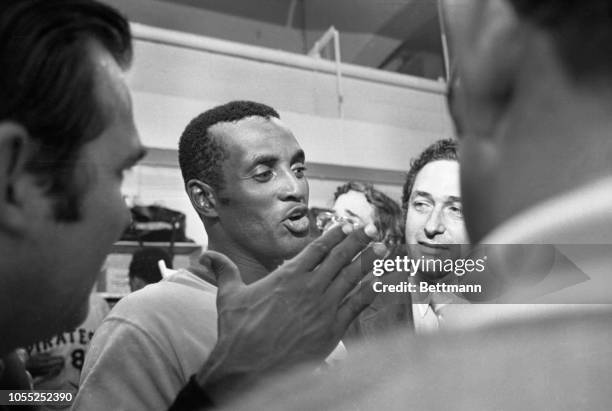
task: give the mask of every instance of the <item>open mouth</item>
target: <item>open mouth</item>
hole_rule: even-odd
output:
[[[284,226],[291,232],[298,235],[304,235],[309,231],[310,223],[307,213],[307,207],[298,207],[293,210],[283,222]]]

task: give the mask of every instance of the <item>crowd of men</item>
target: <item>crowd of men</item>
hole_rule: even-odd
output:
[[[400,208],[371,185],[352,182],[338,189],[330,223],[314,236],[308,208],[309,187],[304,168],[307,154],[274,108],[252,101],[234,101],[205,111],[190,122],[180,138],[179,160],[187,194],[209,237],[209,247],[200,260],[210,276],[181,270],[120,300],[96,331],[85,359],[74,410],[141,409],[408,409],[607,409],[611,401],[605,385],[612,368],[611,334],[612,200],[612,116],[612,3],[606,0],[574,1],[443,1],[460,9],[464,24],[455,26],[451,46],[454,57],[448,102],[459,140],[436,141],[410,164]],[[4,331],[0,343],[0,387],[12,390],[31,388],[15,350],[77,327],[87,316],[90,292],[104,259],[130,219],[120,191],[123,173],[145,154],[133,118],[129,92],[124,79],[133,55],[129,24],[116,10],[92,0],[4,0],[0,7],[0,320]],[[587,273],[579,276],[557,248],[544,259],[540,247],[486,249],[497,293],[507,304],[473,304],[469,298],[433,293],[376,294],[370,270],[375,260],[404,253],[422,261],[459,259],[472,251],[473,245],[586,245],[579,249],[563,247]],[[422,269],[413,274],[390,272],[384,281],[435,284],[449,280],[449,272]]]

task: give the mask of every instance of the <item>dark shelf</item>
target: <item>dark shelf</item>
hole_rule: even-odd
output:
[[[165,242],[145,242],[141,243],[133,241],[117,241],[112,248],[111,253],[132,253],[143,247],[159,247],[167,249],[171,243]],[[176,242],[173,249],[175,255],[188,255],[201,250],[201,246],[197,243],[183,242]]]

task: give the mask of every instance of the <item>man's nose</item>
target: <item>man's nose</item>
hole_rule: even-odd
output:
[[[445,226],[443,213],[441,209],[434,208],[431,213],[427,219],[424,229],[425,233],[428,238],[432,238],[436,236],[445,232]]]
[[[298,178],[291,169],[283,173],[282,185],[280,189],[280,196],[281,200],[286,201],[293,201],[305,203],[307,198],[308,188],[308,184],[305,178]]]

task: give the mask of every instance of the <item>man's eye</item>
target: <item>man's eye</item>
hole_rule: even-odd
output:
[[[413,208],[418,211],[420,212],[425,211],[428,207],[429,209],[429,204],[423,201],[414,201],[413,204]]]
[[[272,179],[275,175],[274,171],[270,169],[267,170],[256,174],[253,177],[256,181],[261,182],[266,182]]]
[[[301,165],[299,166],[295,166],[293,167],[293,171],[297,178],[302,179],[300,178],[304,178],[307,168],[305,166]]]
[[[356,216],[345,216],[347,217],[343,217],[344,221],[348,222],[354,226],[356,227],[364,224],[363,220],[360,217]]]
[[[462,207],[458,206],[450,206],[448,209],[452,216],[459,218],[463,218],[463,216]]]

